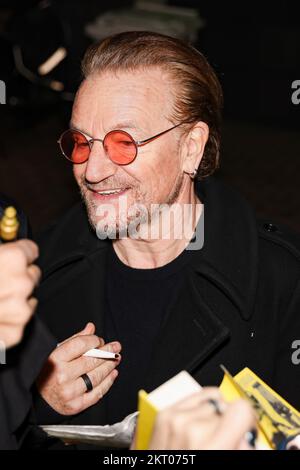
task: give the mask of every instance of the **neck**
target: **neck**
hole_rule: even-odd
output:
[[[151,219],[151,229],[149,224],[144,224],[139,231],[139,238],[123,238],[113,241],[113,247],[120,260],[125,264],[131,267],[141,269],[151,269],[163,266],[172,261],[186,248],[192,238],[202,211],[203,206],[195,193],[193,184],[189,182],[185,191],[180,195],[175,203],[171,205],[162,213],[154,214]]]

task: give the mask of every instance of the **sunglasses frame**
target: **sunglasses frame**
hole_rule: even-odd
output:
[[[186,122],[181,122],[172,127],[153,136],[144,140],[135,141],[131,135],[127,132],[123,130],[119,129],[111,130],[105,135],[103,139],[93,138],[88,139],[85,134],[77,129],[73,128],[68,129],[62,133],[60,137],[57,142],[59,145],[61,152],[66,159],[74,164],[82,164],[87,162],[89,158],[90,152],[87,159],[81,162],[75,162],[68,157],[64,152],[62,146],[62,140],[65,134],[71,131],[74,131],[82,135],[86,140],[89,145],[90,151],[91,153],[93,142],[101,142],[104,148],[105,141],[107,137],[111,134],[116,132],[120,132],[127,135],[131,139],[135,146],[136,150],[134,158],[130,162],[122,164],[123,163],[117,163],[113,161],[108,153],[106,152],[111,161],[116,164],[121,165],[127,165],[133,162],[137,156],[138,152],[138,148],[147,144],[163,135],[185,123]]]

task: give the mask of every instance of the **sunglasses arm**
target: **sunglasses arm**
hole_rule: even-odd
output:
[[[135,141],[136,145],[141,146],[146,144],[152,141],[165,134],[183,124],[184,123],[180,123],[168,129],[157,134],[156,135],[144,140],[140,141]]]

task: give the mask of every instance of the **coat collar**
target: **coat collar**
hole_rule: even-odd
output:
[[[234,303],[243,319],[248,320],[253,312],[258,274],[258,239],[255,215],[252,209],[246,201],[232,189],[226,186],[218,180],[212,177],[202,182],[196,183],[196,191],[200,199],[204,204],[204,247],[195,255],[194,260],[195,269],[222,290]]]

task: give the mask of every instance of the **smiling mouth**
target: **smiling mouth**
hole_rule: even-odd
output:
[[[129,189],[130,188],[115,188],[104,190],[96,190],[89,188],[94,194],[105,197],[114,195],[118,195],[123,193]]]

